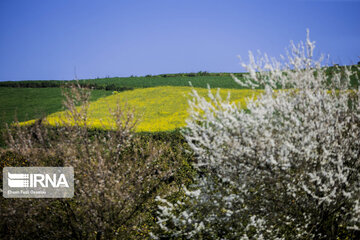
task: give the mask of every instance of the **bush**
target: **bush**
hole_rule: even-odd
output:
[[[57,127],[44,126],[41,120],[30,126],[23,126],[15,125],[7,129],[7,150],[0,154],[1,169],[6,166],[74,166],[75,182],[75,196],[71,199],[0,199],[0,239],[29,239],[40,238],[63,239],[143,239],[154,223],[153,216],[155,195],[170,192],[176,195],[179,188],[179,182],[186,178],[190,179],[192,170],[188,167],[188,172],[179,171],[187,165],[188,158],[181,148],[175,148],[168,143],[138,136],[133,133],[133,128],[136,124],[132,112],[118,108],[113,110],[113,116],[117,127],[115,131],[99,131],[86,128],[87,112],[90,94],[89,90],[78,86],[65,90],[67,114],[67,118],[63,120],[64,124]],[[65,124],[67,121],[75,124],[70,126]]]
[[[206,71],[200,71],[196,74],[199,76],[209,76],[210,74]]]
[[[360,239],[360,89],[351,86],[351,79],[357,74],[348,67],[331,75],[326,74],[327,67],[322,67],[322,57],[316,61],[313,56],[314,44],[307,36],[305,44],[292,44],[288,56],[288,63],[283,64],[265,55],[257,59],[250,53],[250,63],[242,65],[249,71],[244,82],[232,77],[240,84],[254,89],[262,85],[265,89],[263,95],[248,100],[247,111],[209,91],[210,102],[200,96],[194,91],[187,131],[184,131],[184,136],[197,158],[195,166],[199,172],[198,183],[189,190],[184,188],[186,195],[182,201],[175,202],[158,197],[159,204],[158,231],[152,232],[154,238],[246,239]]]

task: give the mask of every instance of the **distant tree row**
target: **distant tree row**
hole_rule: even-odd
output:
[[[10,81],[0,82],[0,87],[4,87],[23,88],[42,88],[63,87],[67,87],[69,82],[53,80],[52,81],[48,80],[50,81]],[[100,85],[93,83],[86,83],[80,82],[79,84],[83,87],[90,89],[104,90],[111,91],[120,91],[131,90],[134,88],[129,87],[117,86],[114,84],[104,85]]]
[[[189,77],[206,76],[230,76],[230,73],[226,73],[222,72],[218,73],[210,73],[206,71],[199,71],[199,72],[181,73],[169,74],[151,75],[149,74],[144,76],[147,77]],[[234,75],[239,75],[239,76],[243,74],[244,73],[237,73]],[[130,76],[133,77],[137,77],[135,76]]]
[[[56,87],[61,87],[59,86],[64,85],[64,81],[59,81],[53,80],[51,81],[10,81],[0,82],[0,87],[6,87],[31,88],[43,88]]]

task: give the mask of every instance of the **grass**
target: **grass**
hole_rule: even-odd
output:
[[[80,85],[87,85],[97,89],[116,90],[120,88],[144,88],[162,86],[190,86],[189,82],[191,82],[194,87],[199,87],[206,88],[208,84],[213,88],[233,88],[238,89],[242,88],[240,85],[236,84],[229,74],[218,76],[195,76],[193,77],[177,75],[172,75],[165,77],[158,76],[140,77],[119,77],[107,78],[87,79],[79,80]],[[46,81],[10,81],[0,82],[0,87],[32,87],[36,88],[51,87],[59,87],[65,83],[73,82],[75,81],[61,81],[50,80]],[[242,75],[238,75],[240,79]]]
[[[63,98],[60,88],[14,88],[0,87],[0,129],[4,123],[10,123],[14,120],[15,114],[19,121],[26,121],[26,120],[39,118],[46,115],[63,110],[62,103]],[[102,90],[94,90],[92,93],[92,101],[96,100],[101,97],[107,96],[111,94],[111,92]]]
[[[87,123],[90,127],[104,129],[112,129],[114,125],[109,110],[116,108],[117,104],[124,105],[125,102],[131,108],[135,108],[135,114],[140,120],[136,130],[138,132],[146,132],[169,131],[177,129],[185,126],[185,120],[188,116],[188,103],[189,95],[191,91],[191,87],[168,87],[164,87],[148,88],[122,92],[105,97],[91,103],[89,109],[89,114]],[[221,89],[220,94],[225,99],[229,91],[231,92],[231,100],[238,103],[243,107],[247,106],[245,102],[246,98],[258,94],[262,90],[234,89]],[[64,117],[64,112],[60,112],[49,115],[46,119],[50,125],[59,124]],[[201,96],[207,96],[208,90],[201,88],[195,88]]]

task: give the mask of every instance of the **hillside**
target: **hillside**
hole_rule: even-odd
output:
[[[63,99],[60,88],[18,88],[0,87],[0,129],[4,123],[11,123],[15,117],[20,121],[25,121],[31,119],[39,118],[45,115],[60,111],[63,109],[62,103]],[[101,97],[107,96],[111,94],[111,91],[97,90],[93,90],[91,100],[93,101]]]

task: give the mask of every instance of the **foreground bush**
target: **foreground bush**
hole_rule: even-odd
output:
[[[209,92],[211,102],[200,96],[194,90],[188,129],[183,134],[197,157],[196,167],[200,171],[198,183],[189,190],[185,188],[186,197],[181,201],[175,202],[158,197],[159,209],[158,223],[160,232],[153,232],[153,238],[224,239],[360,239],[360,89],[352,87],[350,83],[359,80],[357,73],[344,68],[333,71],[331,75],[326,74],[327,68],[322,66],[322,57],[315,61],[313,54],[314,44],[308,37],[305,44],[292,44],[288,56],[288,62],[283,64],[265,55],[258,60],[250,53],[250,63],[244,66],[250,73],[245,81],[236,80],[239,84],[253,88],[261,86],[265,88],[264,94],[248,101],[246,110]]]
[[[142,136],[134,136],[133,129],[136,123],[131,111],[125,111],[119,108],[111,110],[117,127],[114,131],[103,131],[89,130],[86,125],[87,114],[90,92],[80,87],[73,87],[65,94],[67,114],[61,126],[55,127],[44,126],[39,120],[33,126],[14,126],[8,129],[7,150],[0,151],[1,169],[6,166],[74,166],[75,180],[75,196],[71,199],[0,199],[0,239],[143,239],[150,230],[154,222],[153,215],[154,207],[153,200],[156,194],[167,192],[177,193],[180,179],[190,179],[191,166],[186,167],[190,155],[185,154],[182,148],[167,143]],[[69,121],[73,123],[70,127],[64,123]]]

